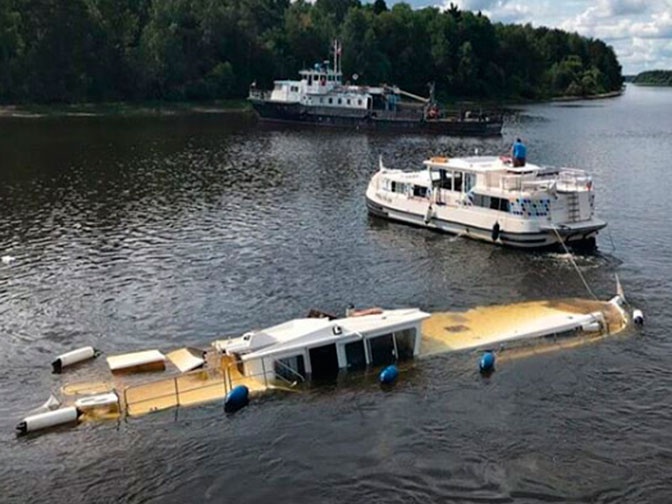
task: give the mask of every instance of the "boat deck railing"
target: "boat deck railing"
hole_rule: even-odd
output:
[[[192,405],[217,400],[223,400],[229,392],[239,385],[245,385],[252,393],[265,391],[271,388],[274,381],[279,381],[290,387],[305,381],[305,377],[291,368],[276,360],[274,364],[280,366],[293,380],[281,376],[272,369],[267,371],[264,359],[261,359],[262,372],[244,375],[241,371],[243,364],[242,360],[214,351],[215,355],[209,354],[210,359],[219,359],[219,362],[209,367],[141,384],[128,386],[123,389],[123,403],[122,407],[127,415],[135,416],[170,408]]]

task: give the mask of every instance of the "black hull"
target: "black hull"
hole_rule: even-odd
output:
[[[331,112],[324,112],[324,108],[318,112],[298,104],[291,104],[273,103],[253,99],[252,104],[261,121],[284,123],[303,124],[331,127],[341,127],[359,129],[416,131],[455,136],[501,136],[502,120],[452,119],[445,119],[423,120],[419,118],[397,117],[382,117],[383,113],[379,116],[374,112],[367,111],[347,110]]]

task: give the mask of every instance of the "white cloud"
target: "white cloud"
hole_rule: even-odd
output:
[[[416,8],[434,4],[441,8],[447,9],[451,2],[463,10],[480,11],[494,22],[525,24],[530,23],[534,26],[556,27],[571,32],[576,32],[584,36],[598,38],[613,46],[625,73],[630,74],[653,68],[672,69],[672,0],[467,0],[405,0]],[[388,0],[389,3],[397,0]]]

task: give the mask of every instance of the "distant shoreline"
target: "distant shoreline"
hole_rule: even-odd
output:
[[[557,102],[571,101],[584,100],[595,100],[612,98],[621,96],[624,93],[625,89],[621,89],[621,90],[598,94],[594,95],[578,96],[564,96],[551,98],[550,101]]]
[[[88,103],[65,105],[0,105],[0,119],[5,118],[31,119],[61,117],[135,117],[172,116],[204,114],[234,114],[252,113],[252,109],[245,101],[238,100],[196,103],[180,102],[132,103],[128,102],[106,103]]]
[[[222,114],[252,114],[254,109],[244,100],[228,100],[212,102],[177,102],[135,103],[127,102],[105,103],[88,103],[64,105],[0,105],[0,119],[5,118],[30,119],[65,117],[152,117],[209,114],[215,115]],[[542,103],[546,101],[557,102],[605,99],[617,97],[623,94],[624,90],[616,91],[594,95],[580,96],[564,96],[551,98],[547,100],[516,101],[502,102],[503,108],[532,103]],[[449,103],[448,108],[457,105]]]

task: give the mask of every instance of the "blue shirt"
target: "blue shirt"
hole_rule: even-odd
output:
[[[513,156],[514,158],[525,159],[526,157],[526,146],[521,142],[515,142],[513,146]]]

